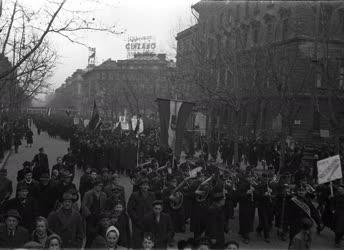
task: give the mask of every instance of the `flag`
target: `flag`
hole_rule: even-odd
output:
[[[138,116],[133,116],[131,120],[131,124],[132,130],[133,130],[135,134],[140,134],[142,133],[144,129],[143,126],[143,122],[142,118],[141,118]]]
[[[96,101],[94,101],[94,105],[91,119],[88,125],[89,129],[94,130],[100,127],[101,123],[101,119],[99,113],[96,103]]]
[[[51,114],[51,108],[48,108],[47,111],[47,116],[50,116]]]
[[[182,147],[182,142],[186,123],[189,116],[191,114],[194,103],[182,101],[175,100],[161,99],[157,99],[160,121],[160,144],[163,146],[169,146],[173,151],[176,158],[179,159]]]

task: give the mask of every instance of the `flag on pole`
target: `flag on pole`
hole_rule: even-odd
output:
[[[48,108],[47,111],[47,116],[50,116],[51,114],[51,108]]]
[[[89,129],[94,130],[98,128],[99,126],[100,128],[101,123],[101,119],[99,113],[96,103],[96,101],[94,101],[94,106],[93,108],[91,120],[90,120],[88,125]]]
[[[2,14],[2,4],[3,6],[2,0],[0,0],[0,18]]]
[[[139,116],[133,116],[131,120],[131,124],[132,130],[133,130],[135,134],[140,134],[144,131],[143,122],[142,118]]]
[[[191,114],[194,103],[182,101],[165,99],[157,99],[160,121],[160,144],[164,146],[169,146],[173,151],[176,159],[179,159],[182,147],[182,142],[186,123],[189,116]]]

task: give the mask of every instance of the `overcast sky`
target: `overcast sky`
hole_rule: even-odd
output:
[[[96,65],[109,58],[114,60],[121,59],[125,59],[127,55],[125,47],[128,36],[137,36],[150,35],[155,37],[157,42],[157,52],[167,52],[170,57],[174,55],[175,51],[173,47],[174,35],[192,24],[191,5],[200,0],[99,0],[91,6],[87,6],[92,8],[95,20],[107,24],[117,23],[118,31],[125,30],[124,35],[117,36],[98,32],[94,33],[80,34],[79,40],[88,44],[92,47],[96,47]],[[52,84],[51,90],[53,90],[60,86],[65,80],[69,76],[77,69],[86,67],[88,58],[88,49],[80,45],[74,44],[63,38],[52,34],[49,38],[59,55],[59,61],[53,77],[50,80]],[[34,7],[44,0],[26,0]],[[69,0],[69,4],[77,4],[78,0]]]

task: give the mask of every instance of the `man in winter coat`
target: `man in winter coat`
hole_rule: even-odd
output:
[[[139,179],[138,184],[141,189],[137,192],[132,193],[128,201],[127,210],[132,222],[132,248],[140,248],[142,245],[143,235],[144,231],[143,230],[143,226],[142,222],[145,215],[151,212],[152,207],[155,197],[154,193],[148,191],[149,187],[147,178],[144,178],[140,180]]]
[[[34,221],[38,214],[37,213],[37,206],[36,202],[33,198],[29,196],[29,190],[27,185],[23,183],[19,183],[17,187],[17,195],[16,197],[9,200],[4,203],[1,209],[5,213],[12,209],[14,209],[18,211],[21,217],[20,224],[22,226],[29,230],[31,232],[34,228]]]
[[[50,212],[53,211],[55,203],[53,196],[52,198],[53,187],[52,183],[50,181],[49,174],[47,173],[43,173],[40,177],[38,193],[36,198],[37,200],[37,204],[39,204],[38,209],[38,215],[47,218]]]
[[[72,194],[67,192],[63,196],[62,203],[62,207],[56,211],[51,213],[48,218],[48,224],[50,229],[55,233],[59,235],[62,239],[63,244],[64,248],[69,248],[80,249],[82,248],[83,240],[85,236],[84,227],[82,218],[79,212],[72,208],[73,202],[73,198],[74,198]]]
[[[98,220],[100,214],[104,209],[107,201],[106,194],[102,192],[103,184],[99,177],[93,182],[93,189],[85,193],[82,204],[82,214],[86,220],[86,236],[87,240],[86,243],[86,247],[89,247],[97,234],[97,230]]]
[[[152,203],[153,211],[145,216],[143,220],[143,231],[152,233],[155,240],[155,247],[158,249],[167,249],[168,244],[171,244],[173,239],[173,227],[170,216],[167,214],[162,212],[163,208],[163,200],[157,200]]]
[[[21,218],[20,215],[17,210],[10,210],[6,213],[5,218],[5,223],[1,223],[0,226],[0,248],[10,248],[8,249],[22,247],[25,243],[29,241],[30,237],[29,232],[23,227],[18,225]]]
[[[49,163],[47,154],[44,153],[44,148],[40,148],[39,151],[39,153],[35,155],[33,160],[32,161],[33,165],[34,163],[34,168],[33,170],[34,176],[32,177],[38,181],[40,174],[44,172],[48,172],[49,174]]]

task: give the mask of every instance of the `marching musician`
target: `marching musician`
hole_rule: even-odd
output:
[[[264,236],[264,238],[265,242],[269,243],[270,241],[270,231],[272,226],[273,214],[273,201],[271,196],[272,190],[269,185],[268,180],[269,182],[267,174],[263,173],[262,175],[262,179],[258,186],[257,185],[256,194],[256,204],[258,211],[259,224],[256,230],[256,231],[260,237],[261,234],[263,230]]]
[[[201,172],[198,176],[197,180],[192,183],[190,189],[193,190],[192,210],[190,224],[190,231],[194,233],[194,240],[198,240],[206,228],[206,215],[209,204],[208,194],[209,190],[209,183],[205,183],[206,181],[206,176]]]
[[[219,184],[217,187],[215,187],[210,196],[210,205],[207,212],[207,217],[206,229],[205,233],[206,237],[210,239],[211,245],[211,249],[223,249],[225,241],[225,227],[224,204],[224,197],[223,190]]]
[[[238,189],[237,193],[239,206],[239,233],[242,237],[245,244],[249,244],[249,233],[253,231],[253,227],[255,214],[255,191],[254,186],[249,182],[251,181],[247,179],[242,177],[239,181]]]
[[[333,197],[334,211],[334,225],[335,241],[336,247],[340,247],[341,246],[341,242],[344,235],[344,185],[341,185],[337,187],[337,188],[335,196]]]
[[[179,233],[184,233],[185,231],[185,213],[183,205],[183,195],[180,191],[176,189],[177,187],[177,178],[169,174],[168,179],[168,184],[166,189],[164,190],[162,195],[164,203],[164,212],[169,214],[172,220],[173,228],[174,228],[174,232]]]

